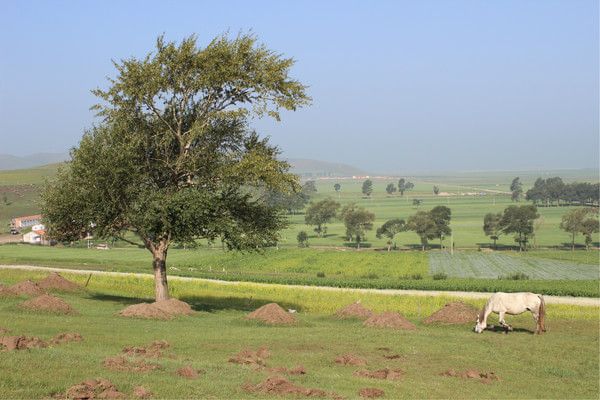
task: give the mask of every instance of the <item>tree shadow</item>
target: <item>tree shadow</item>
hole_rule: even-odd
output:
[[[497,244],[495,248],[493,244],[485,242],[487,243],[476,243],[477,246],[482,249],[488,249],[501,251],[504,250],[518,250],[518,247],[513,245],[499,244]]]
[[[124,306],[146,302],[148,303],[153,302],[153,299],[148,298],[128,297],[124,296],[112,295],[100,293],[92,293],[87,296],[89,299],[107,302],[118,303]]]
[[[346,247],[352,248],[356,248],[358,247],[356,242],[345,242],[342,244]],[[373,247],[372,246],[372,244],[368,242],[361,242],[360,245],[360,249],[369,248]]]

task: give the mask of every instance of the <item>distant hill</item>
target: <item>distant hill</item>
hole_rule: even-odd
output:
[[[324,161],[307,159],[299,159],[291,158],[286,160],[292,165],[291,171],[296,174],[304,178],[335,177],[342,177],[361,176],[368,175],[368,173],[358,168],[346,164],[338,163],[333,163]]]
[[[24,169],[62,162],[68,159],[68,154],[64,153],[38,153],[26,156],[16,156],[4,154],[0,154],[0,170],[7,170]]]

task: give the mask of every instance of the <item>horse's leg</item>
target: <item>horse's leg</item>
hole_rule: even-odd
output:
[[[532,311],[531,311],[533,318],[536,324],[535,334],[540,334],[539,317],[539,313]]]
[[[505,318],[504,320],[505,312],[506,311],[501,311],[497,314],[499,314],[499,322],[503,328],[504,327],[508,331],[512,331],[512,327],[506,323]]]

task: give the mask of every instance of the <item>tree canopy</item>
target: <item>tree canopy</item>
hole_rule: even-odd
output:
[[[231,249],[256,249],[278,241],[278,232],[286,223],[278,208],[266,201],[265,192],[289,193],[300,189],[296,177],[289,172],[289,165],[277,158],[280,152],[248,127],[251,116],[267,115],[279,120],[279,110],[294,110],[309,103],[305,86],[288,76],[294,62],[260,45],[253,35],[240,35],[232,39],[224,35],[216,38],[202,49],[193,35],[177,44],[158,37],[155,51],[140,59],[132,58],[116,62],[117,76],[109,81],[109,88],[92,91],[102,102],[94,107],[101,119],[99,124],[84,134],[78,147],[71,151],[71,160],[43,193],[43,212],[50,236],[62,240],[78,240],[93,226],[95,236],[102,237],[120,237],[126,240],[125,234],[130,231],[139,237],[144,247],[152,253],[155,276],[155,294],[157,301],[168,298],[166,263],[168,248],[174,242],[192,242],[201,238],[212,240],[219,238]]]
[[[339,203],[329,198],[310,204],[305,213],[305,223],[308,225],[314,225],[315,227],[314,231],[321,237],[327,231],[326,224],[328,223],[336,217],[337,211],[340,207]]]
[[[395,247],[394,239],[395,235],[405,230],[406,228],[406,224],[404,220],[399,218],[395,218],[385,222],[382,226],[377,229],[376,233],[376,237],[380,238],[384,236],[388,238],[388,246],[387,250],[390,251],[392,243]]]
[[[346,234],[347,240],[355,241],[357,245],[357,248],[360,248],[360,243],[366,241],[366,232],[372,229],[375,218],[375,214],[353,203],[350,203],[342,208],[341,215],[346,228]]]
[[[373,182],[369,179],[368,179],[364,181],[362,185],[362,193],[367,196],[370,197],[373,191]]]
[[[497,246],[497,241],[501,233],[500,222],[502,218],[502,213],[489,213],[484,216],[484,220],[483,229],[484,233],[492,239],[494,243],[493,244],[494,248],[498,247]]]
[[[521,206],[511,205],[504,210],[500,223],[500,227],[503,233],[507,234],[514,233],[515,235],[515,242],[517,242],[521,251],[526,250],[529,240],[534,233],[534,221],[540,216],[537,212],[537,207],[533,205],[525,205]]]
[[[575,247],[575,241],[576,235],[582,233],[585,237],[586,245],[589,249],[592,239],[592,234],[598,231],[598,227],[599,223],[598,218],[598,211],[593,208],[577,208],[572,210],[571,210],[562,216],[560,227],[563,230],[571,234],[571,246],[573,251]]]

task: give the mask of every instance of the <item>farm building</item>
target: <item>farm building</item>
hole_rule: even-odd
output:
[[[16,217],[11,219],[11,227],[18,229],[20,229],[40,224],[42,219],[42,216],[38,214],[39,215],[32,215],[28,216]]]
[[[31,231],[23,235],[23,242],[31,244],[45,244],[45,238],[44,240],[45,230],[45,225],[38,224],[33,226]]]

